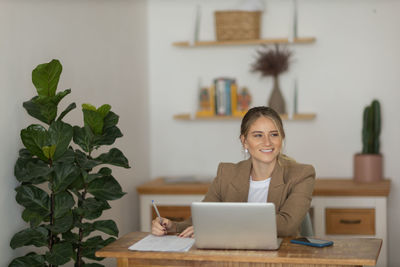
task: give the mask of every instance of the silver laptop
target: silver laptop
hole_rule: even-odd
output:
[[[193,202],[191,206],[192,217],[195,234],[195,244],[197,248],[222,249],[245,249],[268,250],[274,250],[278,249],[282,240],[277,238],[276,221],[275,208],[273,203],[248,203],[226,202]]]

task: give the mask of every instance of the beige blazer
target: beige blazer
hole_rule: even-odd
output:
[[[271,180],[269,188],[267,202],[271,202],[275,204],[278,236],[294,236],[298,234],[300,225],[303,219],[310,207],[315,180],[315,170],[311,165],[299,164],[292,160],[285,159],[280,156],[279,164],[276,164],[271,176]],[[213,181],[203,201],[212,202],[247,202],[250,182],[251,162],[251,158],[236,164],[230,163],[220,163],[217,172],[217,176]],[[191,219],[177,223],[177,232],[180,232],[192,224]]]

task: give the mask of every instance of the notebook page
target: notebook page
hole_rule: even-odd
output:
[[[184,238],[173,235],[159,236],[155,236],[150,234],[136,243],[129,247],[129,250],[142,251],[159,251],[182,252],[187,251],[191,248],[195,241],[193,238]]]

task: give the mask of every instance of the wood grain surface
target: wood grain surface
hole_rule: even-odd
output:
[[[302,266],[337,266],[348,265],[352,266],[371,265],[375,265],[379,254],[382,243],[382,239],[368,238],[334,239],[334,246],[322,248],[317,248],[294,244],[290,243],[290,238],[285,238],[282,243],[280,249],[276,251],[244,250],[212,250],[198,249],[194,246],[187,252],[141,252],[128,250],[127,248],[150,233],[140,232],[132,232],[122,237],[113,243],[95,253],[97,257],[110,257],[118,259],[119,266],[133,266],[134,263],[140,266],[208,266],[204,263],[215,266],[280,266],[275,264]]]
[[[390,180],[385,180],[375,183],[357,183],[350,179],[326,178],[321,179],[316,179],[313,195],[316,196],[388,196],[390,191]],[[164,178],[160,177],[137,187],[137,192],[140,194],[173,194],[177,195],[184,194],[198,194],[205,195],[211,182],[181,183],[165,183]]]

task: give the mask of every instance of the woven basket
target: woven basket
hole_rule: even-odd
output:
[[[216,36],[218,41],[239,40],[260,39],[260,25],[261,11],[215,11]]]

